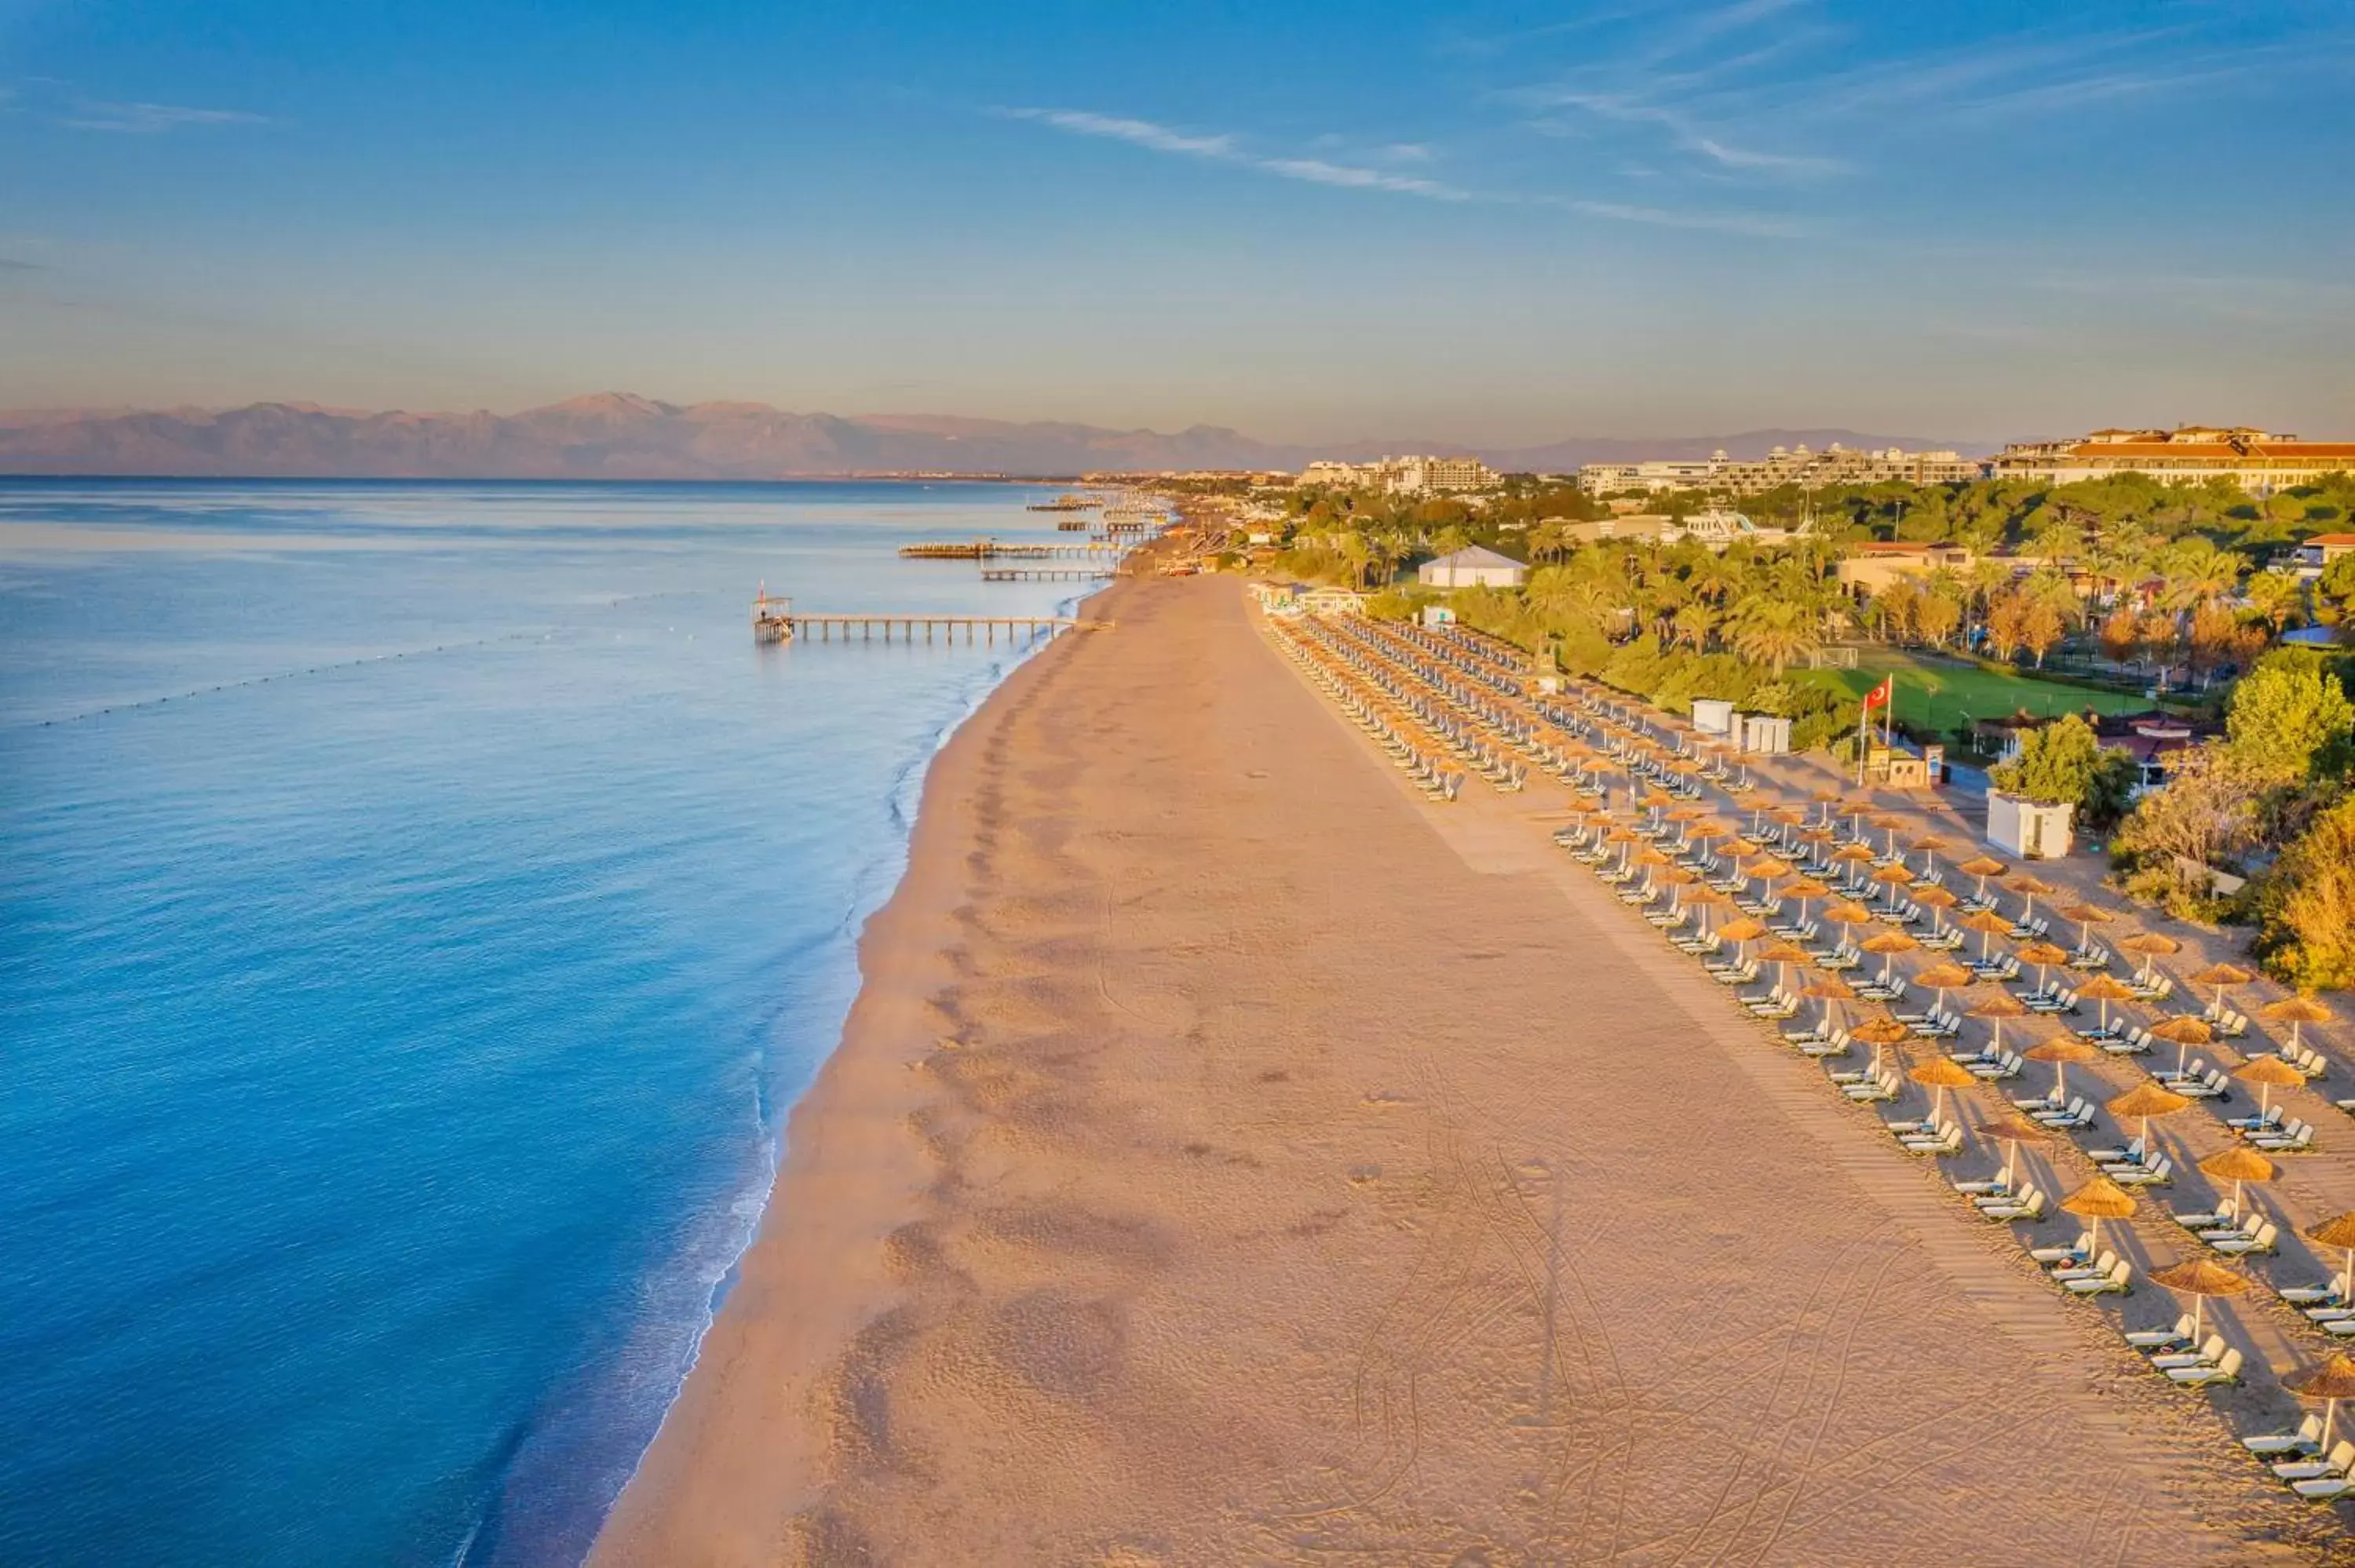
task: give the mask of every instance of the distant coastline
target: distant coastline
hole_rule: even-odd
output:
[[[1399,450],[1470,451],[1501,471],[1560,471],[1588,462],[1656,458],[1759,457],[1776,446],[1906,447],[1976,445],[1838,429],[1759,429],[1732,434],[1635,439],[1572,437],[1532,447],[1420,438],[1302,444],[1263,441],[1225,427],[1199,425],[1171,433],[1055,421],[1021,422],[927,414],[838,416],[736,402],[677,405],[608,392],[510,414],[350,410],[302,403],[261,403],[233,408],[0,410],[0,474],[47,477],[628,482],[939,479],[1055,482],[1083,475],[1239,470],[1295,471],[1315,459],[1364,459]]]

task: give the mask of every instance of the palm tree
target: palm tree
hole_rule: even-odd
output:
[[[1820,647],[1819,613],[1814,606],[1790,599],[1774,598],[1753,600],[1742,610],[1733,626],[1731,641],[1735,651],[1746,659],[1769,666],[1778,680],[1792,663],[1813,655]]]
[[[1719,617],[1715,609],[1705,601],[1696,599],[1677,610],[1672,620],[1676,641],[1691,645],[1695,652],[1705,652],[1710,634],[1716,628]]]
[[[2169,585],[2168,599],[2179,609],[2193,609],[2210,603],[2231,593],[2238,584],[2241,561],[2236,554],[2221,549],[2210,539],[2195,536],[2184,540],[2168,551],[2163,562]]]
[[[2295,577],[2282,571],[2265,571],[2253,575],[2244,591],[2250,611],[2277,637],[2286,625],[2305,619],[2301,586]]]

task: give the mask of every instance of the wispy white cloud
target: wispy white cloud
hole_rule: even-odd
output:
[[[1739,0],[1683,22],[1594,49],[1551,79],[1505,91],[1500,99],[1529,112],[1528,128],[1556,136],[1600,132],[1605,126],[1649,127],[1666,147],[1683,154],[1687,173],[1711,177],[1813,178],[1856,171],[1891,123],[1913,134],[1964,130],[2015,116],[2094,111],[2123,103],[2190,95],[2301,61],[2347,60],[2355,40],[2344,27],[2254,38],[2222,33],[2197,9],[2174,8],[2168,26],[2103,29],[2056,26],[1924,53],[1902,53],[1826,69],[1819,61],[1828,48],[1853,57],[1859,40],[1815,19],[1817,0]]]
[[[1211,162],[1276,177],[1344,188],[1378,191],[1455,203],[1558,210],[1612,221],[1778,238],[1796,238],[1801,229],[1788,222],[1749,214],[1681,210],[1550,195],[1476,190],[1393,170],[1312,157],[1274,155],[1252,151],[1240,134],[1190,132],[1142,118],[1064,110],[1009,108],[995,111],[1002,117],[1042,125],[1071,134],[1121,142],[1154,152]],[[1433,161],[1436,154],[1416,143],[1391,143],[1383,151],[1390,155],[1413,154],[1399,161]]]
[[[1230,164],[1282,178],[1333,186],[1377,191],[1449,202],[1475,200],[1471,192],[1439,180],[1359,164],[1344,164],[1316,157],[1274,156],[1252,152],[1233,133],[1190,133],[1152,121],[1078,111],[1011,107],[998,111],[1005,117],[1039,123],[1071,134],[1122,142],[1155,152]]]
[[[131,134],[158,134],[190,126],[259,125],[272,123],[266,116],[243,111],[186,107],[147,102],[117,102],[78,101],[54,122],[66,129]]]

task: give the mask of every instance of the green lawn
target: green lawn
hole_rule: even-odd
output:
[[[1934,730],[1946,736],[1965,720],[2006,715],[2023,708],[2038,716],[2092,708],[2104,713],[2143,711],[2153,705],[2139,694],[2034,679],[1970,664],[1925,660],[1898,650],[1863,649],[1855,670],[1828,669],[1814,673],[1814,680],[1830,680],[1857,697],[1894,673],[1896,717],[1901,724]]]

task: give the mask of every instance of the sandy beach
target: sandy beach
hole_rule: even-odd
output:
[[[1064,640],[1017,673],[935,760],[903,885],[861,941],[864,984],[841,1047],[795,1113],[769,1218],[679,1399],[599,1542],[601,1564],[890,1563],[2237,1562],[2315,1556],[2310,1514],[2282,1503],[2199,1404],[2158,1391],[2115,1337],[2045,1286],[2001,1233],[1956,1219],[1930,1171],[1894,1156],[1791,1053],[1762,1049],[1759,1026],[1550,846],[1545,793],[1427,804],[1284,663],[1230,578],[1122,581],[1091,604],[1118,630]]]

